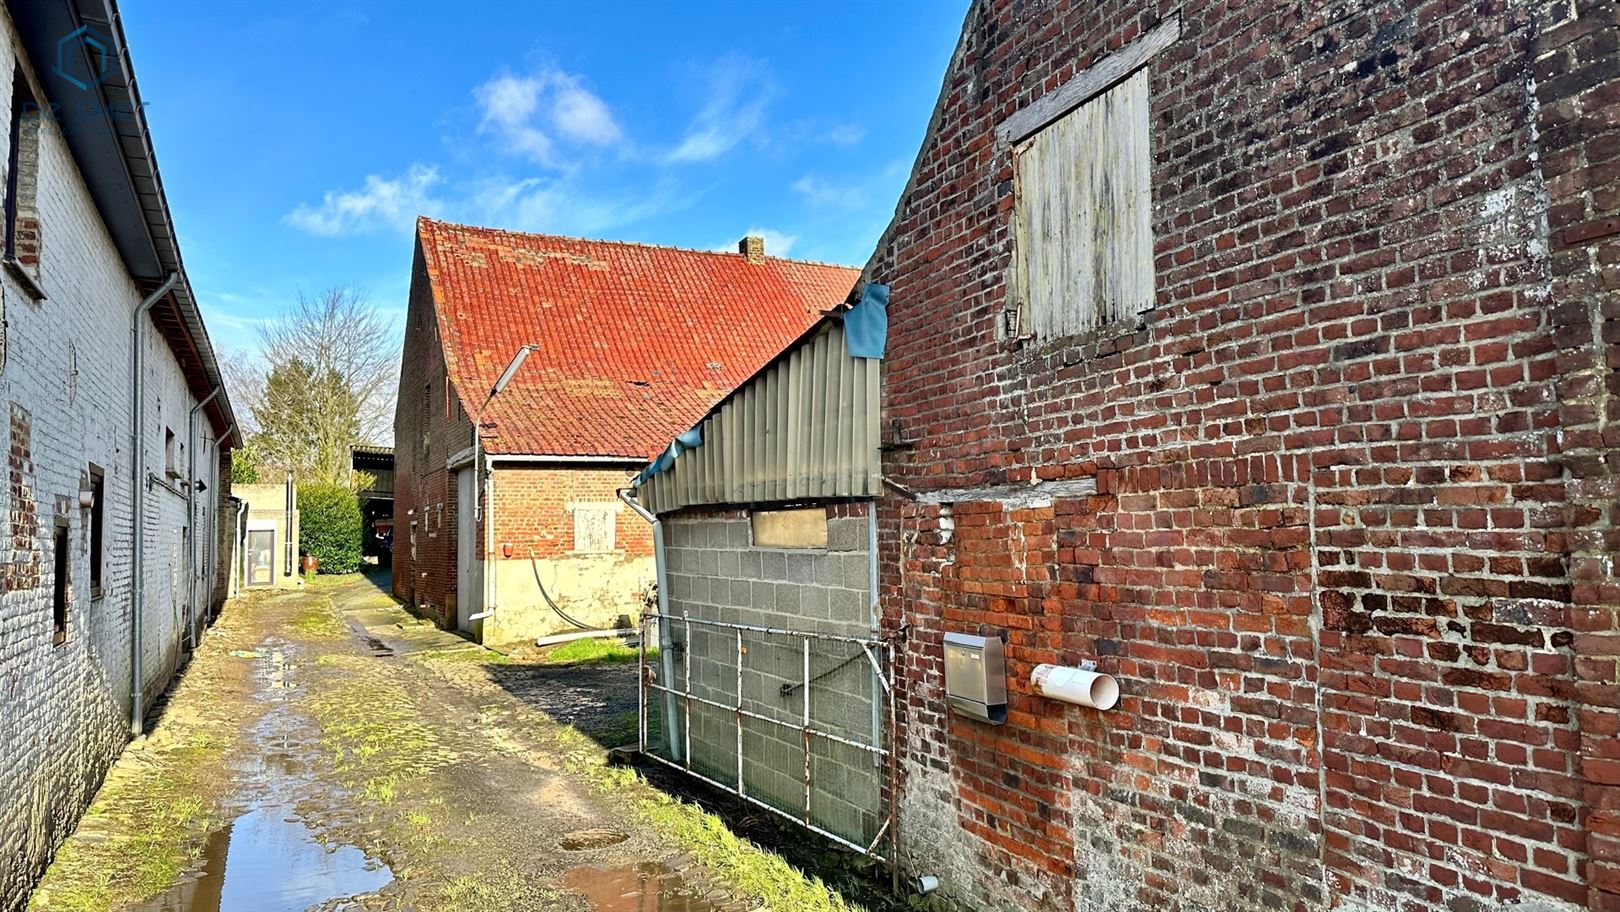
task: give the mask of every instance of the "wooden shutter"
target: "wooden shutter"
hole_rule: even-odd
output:
[[[1151,155],[1149,131],[1148,72],[1145,68],[1036,133],[1017,152],[1017,190],[1015,224],[1016,289],[1021,311],[1020,332],[1043,340],[1078,334],[1116,320],[1131,319],[1154,304],[1154,287],[1151,212]]]

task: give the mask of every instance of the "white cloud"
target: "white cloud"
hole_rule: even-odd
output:
[[[441,182],[436,167],[414,164],[403,177],[386,179],[378,175],[366,176],[362,189],[353,191],[327,191],[320,205],[300,204],[284,218],[288,223],[309,233],[324,236],[335,236],[367,232],[383,226],[409,231],[418,215],[434,215],[443,209],[443,203],[432,195],[432,188]]]
[[[552,142],[548,135],[530,123],[539,105],[539,95],[542,87],[540,80],[530,77],[499,76],[476,88],[474,93],[483,112],[480,129],[497,133],[511,152],[525,156],[543,164],[550,163],[552,156]]]
[[[671,178],[663,178],[645,187],[603,195],[582,187],[572,174],[556,178],[488,179],[471,186],[462,206],[466,213],[461,218],[476,224],[498,225],[515,230],[599,237],[624,227],[692,205],[696,197]]]
[[[826,141],[834,145],[845,147],[853,146],[859,143],[864,139],[865,131],[863,127],[855,124],[842,124],[833,126],[823,134]]]
[[[559,76],[553,110],[553,120],[557,128],[566,135],[581,142],[597,145],[609,145],[621,139],[621,131],[606,104],[595,95],[579,86],[576,78]]]
[[[710,68],[707,100],[689,125],[683,140],[668,156],[670,162],[701,162],[717,158],[758,131],[763,124],[765,108],[775,93],[775,87],[766,68],[761,62],[737,55],[729,55],[720,59]]]
[[[829,207],[853,210],[865,206],[870,198],[865,186],[846,184],[839,184],[811,175],[806,175],[791,185],[791,189],[806,199],[814,207]]]
[[[582,145],[607,146],[618,141],[623,135],[607,104],[584,87],[577,76],[553,69],[547,69],[531,76],[500,75],[475,88],[473,93],[482,112],[479,131],[494,134],[508,153],[527,158],[540,165],[555,168],[564,165],[557,153],[553,134]]]
[[[798,239],[798,235],[788,234],[769,228],[751,227],[741,234],[738,238],[726,243],[715,245],[712,250],[728,252],[738,252],[738,242],[745,236],[757,236],[764,238],[766,255],[776,257],[787,257]]]

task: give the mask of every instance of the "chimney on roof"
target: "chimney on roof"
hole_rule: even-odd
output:
[[[738,242],[738,249],[750,263],[763,263],[765,255],[764,237],[749,235]]]

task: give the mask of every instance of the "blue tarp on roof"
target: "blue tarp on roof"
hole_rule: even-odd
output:
[[[890,287],[882,284],[868,283],[864,287],[860,302],[848,311],[844,317],[848,353],[851,357],[875,359],[882,359],[885,353],[888,322],[887,311]]]
[[[702,446],[703,442],[700,426],[684,432],[674,439],[669,447],[639,473],[633,482],[633,486],[639,486],[652,476],[669,468],[677,457],[685,452]]]

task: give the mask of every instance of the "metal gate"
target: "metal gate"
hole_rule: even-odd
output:
[[[641,622],[639,745],[642,755],[686,773],[850,849],[892,865],[898,826],[892,803],[897,777],[894,648],[883,640],[646,613]],[[649,642],[659,645],[656,657],[650,656]]]

